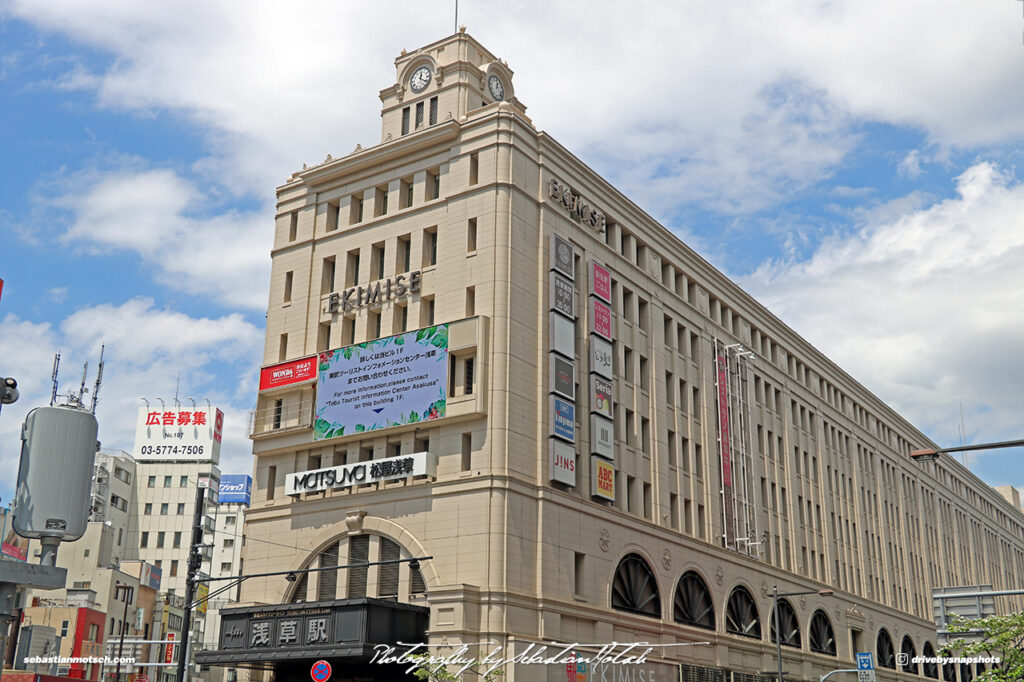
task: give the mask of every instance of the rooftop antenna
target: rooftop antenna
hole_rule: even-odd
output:
[[[58,387],[58,374],[61,355],[59,352],[54,355],[54,360],[51,379],[52,379],[52,389],[50,402],[50,406],[53,406],[57,399]]]
[[[454,32],[457,33],[458,31],[458,0],[455,0],[455,11]]]
[[[175,395],[174,398],[175,407],[180,408],[179,394],[180,384],[180,369],[177,374]]]
[[[89,390],[86,388],[86,384],[88,365],[88,361],[86,361],[83,366],[83,374],[79,393],[77,397],[78,405],[80,407],[84,405],[84,394]]]
[[[101,384],[103,373],[104,364],[103,357],[105,348],[105,344],[102,344],[100,357],[91,402],[90,412],[95,415],[98,400],[98,396]]]

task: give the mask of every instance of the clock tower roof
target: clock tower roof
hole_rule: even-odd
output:
[[[382,140],[386,141],[412,133],[445,120],[461,120],[476,111],[502,101],[508,102],[525,115],[525,107],[515,98],[512,80],[513,72],[504,61],[498,58],[460,27],[457,33],[410,52],[404,51],[395,59],[396,82],[379,93],[382,104]]]

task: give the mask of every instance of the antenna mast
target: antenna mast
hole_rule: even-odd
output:
[[[105,348],[105,343],[101,347],[101,353],[91,402],[91,407],[90,412],[95,415],[98,400],[98,396],[103,374],[104,363],[103,360],[103,356]]]
[[[80,389],[79,393],[77,397],[78,406],[81,407],[84,405],[84,395],[87,391],[86,384],[88,365],[88,361],[85,361],[83,368],[83,374],[81,382]]]
[[[58,387],[58,374],[61,355],[59,352],[55,354],[52,372],[52,388],[50,406],[53,406],[57,399]]]

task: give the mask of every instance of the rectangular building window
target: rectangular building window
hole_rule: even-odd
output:
[[[422,265],[425,267],[436,265],[437,261],[437,226],[425,229],[423,233],[423,252]]]
[[[643,509],[644,517],[648,519],[652,519],[652,488],[650,484],[645,482],[642,486],[643,500]]]
[[[140,548],[147,548],[149,539],[149,532],[142,532],[140,538]]]
[[[337,576],[338,572],[335,570],[326,570],[317,572],[317,601],[328,601],[336,599],[337,595]],[[339,544],[335,543],[320,553],[319,562],[319,568],[332,568],[338,565],[339,553]]]
[[[473,153],[470,155],[469,176],[469,185],[476,185],[479,181],[479,158],[477,153]]]
[[[175,531],[173,537],[172,548],[180,548],[181,544],[181,540],[182,532],[180,531]]]
[[[341,345],[345,346],[355,344],[355,317],[345,317],[342,322],[342,334]]]
[[[371,246],[371,267],[370,280],[372,281],[384,278],[384,274],[386,269],[386,251],[384,242],[380,242]]]
[[[270,500],[274,499],[276,486],[276,474],[277,466],[269,466],[267,476],[267,499]]]
[[[275,399],[272,414],[272,428],[275,430],[280,429],[282,425],[283,411],[283,399]]]
[[[401,135],[405,135],[409,133],[410,129],[410,113],[411,115],[410,107],[407,106],[402,109]]]
[[[178,568],[179,560],[172,560],[170,570],[170,576],[177,576],[178,572]]]
[[[421,319],[420,322],[422,327],[430,326],[434,324],[435,312],[435,302],[433,296],[428,297],[421,297],[420,308]]]
[[[475,287],[467,287],[466,291],[465,300],[466,317],[471,317],[475,315]]]
[[[585,594],[585,553],[574,552],[574,578],[573,580],[574,594],[581,597]]]
[[[327,203],[326,216],[326,222],[325,231],[328,232],[335,231],[339,227],[340,219],[340,202],[335,201]]]
[[[169,503],[163,503],[161,504],[160,513],[162,515],[167,515],[169,511]]]
[[[298,212],[294,211],[290,214],[289,221],[290,219],[289,232],[289,241],[296,241],[297,237],[297,230]]]
[[[356,286],[359,281],[360,273],[360,249],[355,249],[347,252],[346,259],[345,286],[350,287]]]
[[[424,119],[424,103],[421,101],[416,104],[415,113],[415,127],[417,130],[423,125]]]
[[[151,488],[155,487],[156,483],[156,476],[149,476],[147,482],[147,487]]]
[[[183,503],[178,503],[177,506],[176,510],[176,514],[181,515],[185,514],[185,504]]]
[[[393,332],[395,334],[407,331],[408,317],[408,305],[395,305],[393,312]]]
[[[289,271],[285,273],[283,300],[284,303],[291,302],[294,276],[294,271]]]
[[[439,198],[440,192],[440,168],[435,171],[428,171],[427,176],[428,199],[432,200]]]
[[[186,475],[181,475],[179,481],[179,487],[187,487],[188,485],[188,476]]]
[[[318,325],[317,346],[317,352],[327,351],[330,347],[331,322],[326,322]]]
[[[279,362],[282,362],[286,360],[288,356],[288,334],[281,334],[279,338]]]
[[[674,493],[669,493],[669,523],[672,528],[677,529],[679,528],[679,514],[678,495]]]
[[[334,256],[323,258],[321,273],[321,296],[326,295],[333,292],[335,284],[336,260]]]
[[[429,119],[428,121],[429,125],[434,125],[437,123],[438,115],[438,97],[436,96],[429,99]]]
[[[477,251],[477,221],[475,217],[468,220],[467,233],[467,251],[471,253]]]
[[[352,195],[350,199],[349,224],[357,224],[363,221],[363,196]]]
[[[410,235],[403,235],[398,238],[397,243],[397,254],[396,269],[398,273],[403,273],[411,271],[411,240]]]
[[[163,548],[165,543],[165,532],[162,531],[157,533],[157,539],[156,548]]]
[[[461,452],[462,457],[461,464],[461,471],[469,471],[471,468],[472,442],[472,433],[462,433]]]
[[[152,503],[145,503],[144,508],[144,514],[147,515],[151,515],[153,506]]]
[[[171,487],[172,480],[172,476],[164,476],[163,483],[163,487],[167,488]]]

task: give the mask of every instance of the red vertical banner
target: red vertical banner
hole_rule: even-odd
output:
[[[735,512],[732,487],[733,483],[731,457],[727,358],[721,355],[716,355],[720,446],[722,473],[724,534],[727,548],[734,548],[735,539],[734,524]]]
[[[165,646],[165,652],[164,663],[173,663],[173,656],[174,644],[169,642]],[[175,640],[174,633],[167,633],[167,640]]]

